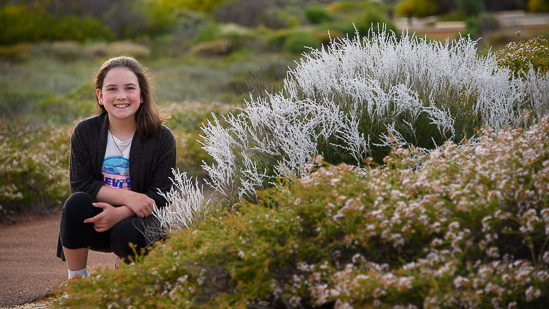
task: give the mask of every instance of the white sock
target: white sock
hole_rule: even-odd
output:
[[[70,279],[77,275],[83,278],[88,276],[86,269],[87,268],[82,268],[84,269],[76,270],[77,271],[68,270],[68,279]]]

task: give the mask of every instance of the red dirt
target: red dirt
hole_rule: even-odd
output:
[[[59,217],[51,217],[18,223],[13,225],[0,225],[0,308],[10,308],[27,303],[34,302],[47,296],[51,290],[56,288],[67,279],[67,271],[65,263],[56,257],[56,253],[59,225]],[[88,268],[113,268],[117,257],[113,254],[102,253],[91,251],[89,257]]]

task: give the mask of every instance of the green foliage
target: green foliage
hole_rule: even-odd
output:
[[[347,23],[351,23],[355,22],[363,16],[368,10],[375,9],[379,9],[380,7],[379,3],[375,1],[365,0],[357,0],[353,1],[338,1],[331,4],[327,7],[328,14],[329,12],[334,20],[341,21],[346,21]]]
[[[112,34],[110,30],[99,21],[90,17],[62,16],[55,16],[47,14],[38,10],[33,10],[24,6],[15,6],[5,5],[0,7],[0,27],[2,30],[0,33],[0,44],[5,45],[14,44],[22,42],[37,42],[45,40],[70,40],[82,42],[89,39],[108,39],[112,38]]]
[[[212,41],[220,38],[220,25],[212,21],[209,21],[201,26],[198,30],[198,31],[197,35],[190,40],[189,45],[197,44],[198,43]]]
[[[159,245],[145,258],[133,265],[123,265],[119,270],[99,270],[86,279],[70,281],[59,293],[56,305],[60,307],[123,307],[130,302],[133,306],[148,308],[248,308],[279,305],[308,308],[338,304],[345,307],[482,307],[505,307],[509,305],[535,308],[549,301],[549,249],[547,245],[549,234],[545,227],[549,222],[549,179],[545,162],[549,156],[549,116],[525,134],[519,130],[503,131],[496,136],[488,130],[483,130],[478,144],[448,144],[426,156],[414,149],[394,149],[383,166],[358,170],[345,165],[323,167],[292,184],[280,181],[279,188],[261,192],[258,204],[242,202],[226,213],[212,209],[200,224],[174,234],[164,243]]]
[[[470,16],[465,19],[466,27],[467,32],[474,37],[478,37],[482,35],[487,33],[494,32],[499,28],[499,24],[497,20],[493,14],[487,13],[481,13],[477,16]]]
[[[395,14],[405,17],[424,17],[432,15],[437,11],[438,5],[437,1],[433,0],[405,0],[400,2],[399,2],[395,9]]]
[[[201,181],[207,176],[201,166],[203,162],[211,163],[211,158],[202,148],[199,135],[200,129],[203,123],[214,113],[219,119],[233,109],[232,107],[227,104],[212,102],[186,102],[184,103],[172,103],[161,105],[159,109],[162,117],[166,118],[164,124],[172,130],[176,138],[177,150],[177,166],[182,172],[186,172],[188,176],[196,178]]]
[[[324,7],[317,5],[310,5],[312,6],[308,6],[305,10],[305,15],[308,20],[311,24],[320,24],[331,20],[331,17]]]
[[[294,54],[301,54],[311,49],[308,48],[320,48],[321,44],[321,41],[309,32],[299,31],[298,32],[294,32],[288,35],[283,45],[284,49]]]
[[[394,23],[382,13],[380,11],[373,9],[367,11],[363,18],[355,24],[356,29],[360,34],[362,36],[366,36],[372,31],[378,33],[381,31],[393,32],[398,35],[398,30]]]
[[[9,121],[5,118],[0,118],[0,224],[26,214],[47,214],[53,210],[58,210],[68,196],[69,190],[68,176],[69,152],[69,142],[71,129],[67,126],[59,127],[48,125],[41,127],[34,127],[20,120]]]
[[[448,13],[437,16],[437,21],[464,21],[466,18],[466,16],[463,11],[459,10],[455,10],[448,12]]]
[[[517,74],[521,74],[529,72],[531,64],[534,70],[546,74],[549,70],[549,40],[541,36],[537,36],[526,41],[514,42],[508,43],[504,48],[496,52],[495,55],[498,60],[498,63],[510,69]]]
[[[29,112],[44,99],[49,96],[48,94],[36,92],[31,92],[15,90],[2,90],[0,93],[0,114],[1,118],[6,118],[10,119],[18,117],[25,114]]]
[[[473,0],[458,0],[458,5],[463,12],[468,16],[477,16],[482,12],[484,11],[484,5],[483,1]]]
[[[212,12],[226,3],[230,0],[160,0],[156,1],[152,0],[148,0],[161,8],[165,8],[169,10],[186,9],[206,13],[210,13]]]
[[[158,4],[158,1],[152,0],[140,0],[136,1],[132,1],[132,10],[139,12],[141,16],[146,16],[146,20],[141,23],[147,24],[147,27],[143,30],[141,34],[147,35],[152,37],[173,31],[177,22],[177,16],[172,9]]]
[[[547,0],[528,0],[527,2],[528,6],[528,10],[531,12],[548,12],[549,10],[549,1]]]

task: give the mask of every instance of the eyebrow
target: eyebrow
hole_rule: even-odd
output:
[[[131,83],[127,83],[127,84],[122,85],[124,86],[137,86],[137,84]],[[119,84],[108,84],[103,87],[106,87],[119,86],[117,85]]]

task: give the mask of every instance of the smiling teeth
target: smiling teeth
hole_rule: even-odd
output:
[[[113,106],[120,108],[121,108],[129,106],[129,104],[117,104]]]

